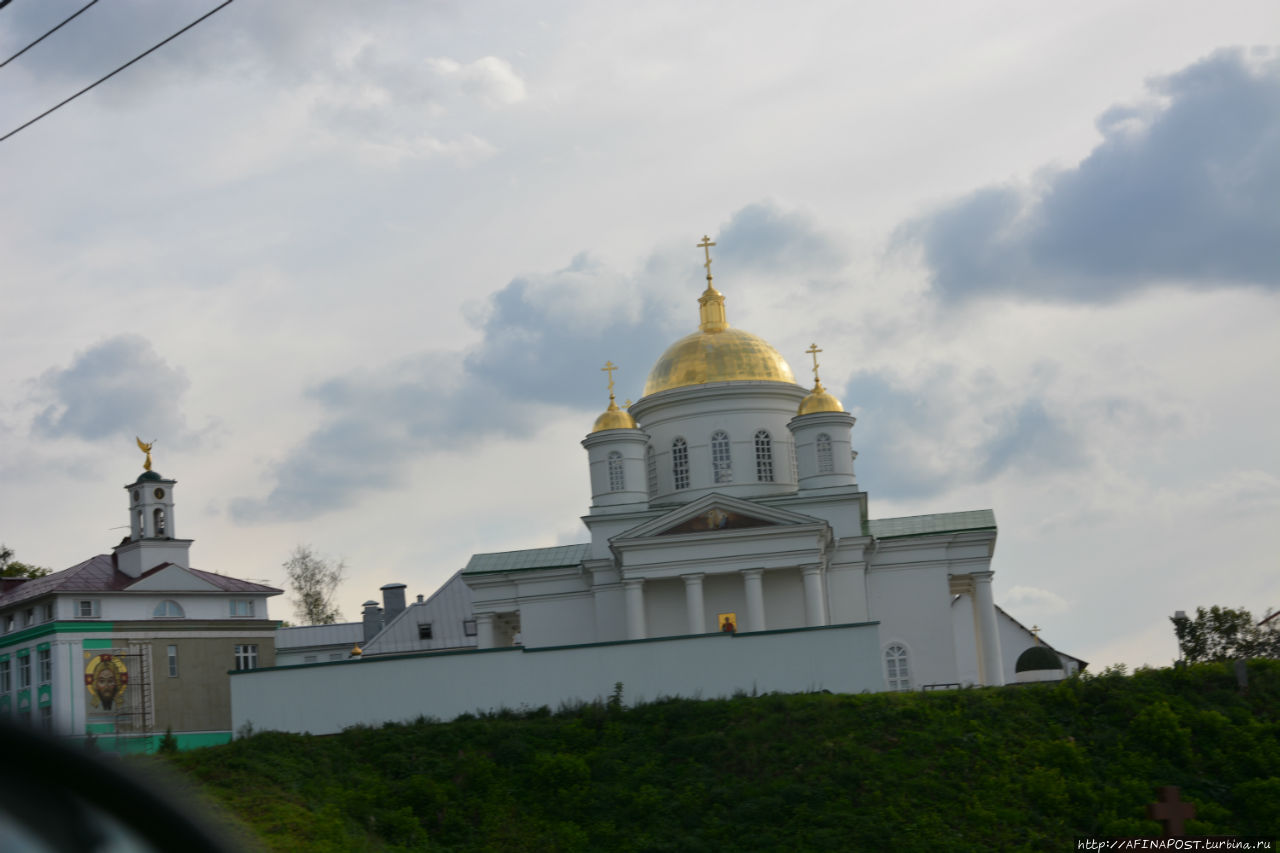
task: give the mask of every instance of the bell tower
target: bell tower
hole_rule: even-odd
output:
[[[139,438],[138,445],[146,454],[143,473],[133,483],[124,485],[129,498],[130,536],[114,549],[118,569],[133,578],[163,563],[171,563],[189,568],[189,548],[192,540],[177,539],[174,517],[174,489],[176,482],[151,469],[150,450],[154,443],[143,443]]]

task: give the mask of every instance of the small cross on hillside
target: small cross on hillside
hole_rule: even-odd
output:
[[[1160,822],[1163,828],[1162,837],[1170,838],[1184,836],[1184,822],[1195,817],[1195,804],[1180,801],[1178,786],[1162,786],[1157,789],[1157,802],[1147,806],[1147,818]]]

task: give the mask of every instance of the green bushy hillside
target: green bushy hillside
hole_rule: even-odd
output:
[[[1159,826],[1143,817],[1157,785],[1177,785],[1198,810],[1187,833],[1280,836],[1280,661],[1253,661],[1245,693],[1226,664],[1088,677],[1051,685],[912,694],[747,696],[715,701],[667,700],[626,709],[614,703],[556,712],[503,713],[444,724],[425,722],[355,729],[330,737],[265,733],[161,760],[178,767],[275,850],[568,850],[1066,850],[1076,835],[1155,835]]]

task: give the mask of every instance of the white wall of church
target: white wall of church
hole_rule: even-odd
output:
[[[882,570],[872,569],[867,577],[871,612],[880,623],[882,645],[900,642],[908,648],[912,687],[917,689],[924,684],[953,683],[957,681],[953,626],[951,621],[949,588],[945,570],[940,567],[923,568],[897,568]]]
[[[807,626],[803,594],[803,581],[799,569],[784,569],[765,572],[762,577],[763,590],[765,602],[766,629],[796,628]]]
[[[684,635],[689,633],[689,622],[687,612],[684,581],[679,578],[667,579],[647,580],[644,585],[645,611],[647,636],[651,637]]]
[[[848,693],[884,690],[877,625],[873,624],[813,629],[762,635],[722,634],[628,642],[549,650],[517,649],[440,653],[334,663],[308,667],[274,668],[238,673],[231,678],[233,730],[250,723],[255,729],[330,734],[354,725],[410,720],[422,715],[449,721],[462,713],[510,708],[550,706],[607,697],[620,680],[627,704],[670,696],[713,698],[741,692],[799,692],[819,690]]]
[[[594,602],[589,592],[579,594],[558,596],[554,598],[522,600],[520,608],[522,643],[529,647],[565,645],[593,641],[596,621]]]

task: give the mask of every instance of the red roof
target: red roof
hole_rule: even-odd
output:
[[[7,583],[0,597],[0,608],[53,593],[80,592],[104,592],[123,591],[133,584],[173,564],[167,562],[156,566],[136,578],[117,570],[113,555],[97,555],[75,566],[40,578],[28,580],[12,587]],[[223,591],[237,593],[280,594],[282,590],[269,586],[192,568],[187,568],[191,573]]]

